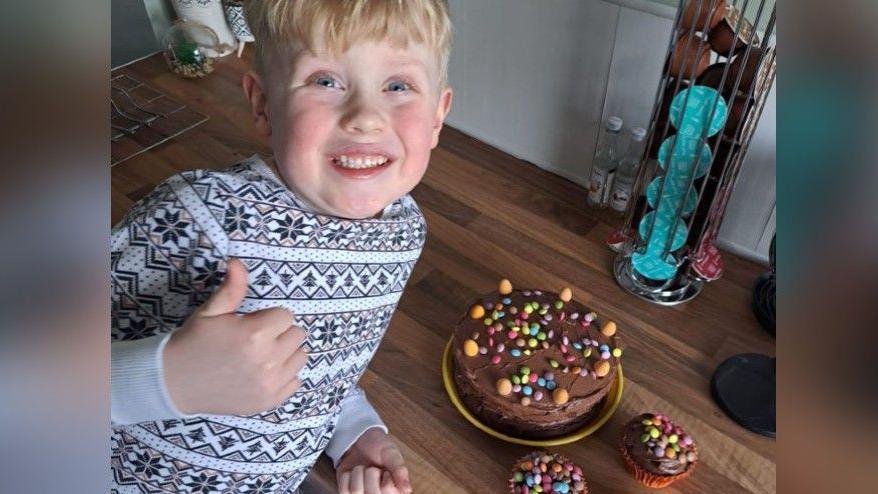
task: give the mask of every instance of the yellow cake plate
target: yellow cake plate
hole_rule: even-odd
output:
[[[452,337],[448,342],[443,353],[442,368],[443,383],[450,400],[459,412],[473,425],[484,432],[494,437],[511,443],[535,447],[552,447],[566,444],[580,440],[592,434],[608,421],[615,411],[620,403],[624,385],[624,379],[621,364],[617,364],[616,378],[597,417],[580,429],[564,436],[547,439],[527,439],[510,436],[502,433],[486,425],[477,418],[463,405],[457,392],[453,377]]]

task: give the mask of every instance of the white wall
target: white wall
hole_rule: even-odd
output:
[[[510,153],[582,183],[588,172],[600,121],[619,8],[599,0],[555,0],[547,2],[528,0],[450,0],[450,6],[456,32],[454,49],[449,68],[451,83],[455,90],[455,102],[447,123]]]
[[[507,152],[584,185],[588,176],[600,123],[608,115],[621,115],[628,125],[646,126],[650,116],[673,21],[674,8],[644,0],[555,0],[538,2],[527,0],[450,0],[455,29],[455,45],[449,69],[456,99],[447,123]],[[772,91],[730,203],[718,242],[721,247],[763,262],[767,261],[768,244],[774,229],[775,180],[774,175],[775,98]]]

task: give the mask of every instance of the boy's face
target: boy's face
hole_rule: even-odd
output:
[[[270,69],[270,81],[259,81],[255,74],[249,72],[244,79],[244,87],[256,117],[257,128],[270,137],[279,172],[289,187],[323,213],[346,218],[367,218],[375,215],[392,202],[410,191],[422,178],[451,102],[451,89],[440,90],[438,56],[425,45],[410,43],[403,49],[386,42],[354,43],[346,52],[335,55],[323,50],[317,53],[302,49],[296,52],[289,67]]]

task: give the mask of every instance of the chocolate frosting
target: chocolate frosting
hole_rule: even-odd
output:
[[[572,432],[586,424],[596,416],[616,376],[617,357],[610,357],[610,372],[604,377],[584,376],[563,369],[577,367],[591,370],[600,357],[600,349],[592,347],[591,357],[583,357],[583,351],[572,346],[574,342],[581,344],[584,337],[615,349],[615,337],[605,337],[599,330],[604,321],[598,318],[587,324],[584,317],[590,310],[575,301],[568,302],[559,310],[553,306],[560,296],[556,293],[515,290],[506,296],[494,292],[475,302],[493,305],[508,297],[511,302],[502,309],[506,314],[497,321],[503,324],[503,330],[493,334],[493,346],[489,345],[488,325],[483,320],[492,316],[493,308],[482,318],[474,319],[467,313],[459,322],[454,335],[455,381],[459,395],[467,408],[486,424],[500,431],[517,437],[536,438],[554,437]],[[544,392],[541,400],[532,399],[529,405],[521,404],[522,393],[513,392],[504,397],[497,391],[497,381],[519,373],[522,366],[527,366],[532,373],[542,377],[547,371],[553,373],[557,388],[565,389],[569,397],[566,403],[559,405],[553,401],[551,390],[532,384],[532,389]],[[515,341],[507,338],[508,329],[507,322],[515,320],[517,316],[510,313],[509,307],[516,307],[520,311],[528,301],[550,305],[547,314],[540,317],[536,311],[529,315],[527,323],[542,323],[540,331],[553,335],[545,339],[549,347],[544,349],[541,343],[537,348],[515,346]],[[487,353],[468,357],[463,350],[464,341],[473,339],[474,334],[478,335],[475,343],[488,349]],[[568,353],[577,356],[573,362],[567,362],[560,346],[565,335],[569,338]],[[522,350],[529,348],[533,354],[514,357],[509,351],[514,348]],[[501,352],[496,351],[498,343],[504,343],[505,349]],[[501,362],[494,364],[490,359],[498,354]],[[560,365],[554,369],[550,364],[550,359],[557,361]],[[526,341],[531,336],[522,336]],[[545,321],[547,315],[551,320]]]
[[[645,428],[642,422],[645,419],[652,419],[653,414],[641,414],[628,423],[625,427],[623,435],[624,446],[633,460],[642,468],[654,474],[661,475],[677,475],[687,470],[691,463],[684,457],[688,452],[694,451],[694,447],[682,448],[682,453],[677,458],[656,457],[651,448],[645,443],[640,440]]]

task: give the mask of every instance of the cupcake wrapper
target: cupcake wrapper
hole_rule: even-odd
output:
[[[514,474],[519,471],[520,471],[518,467],[522,462],[530,459],[531,453],[518,459],[512,468],[509,479],[509,490],[510,494],[520,494],[515,491],[515,487]],[[583,491],[579,492],[570,491],[571,494],[588,494],[589,491],[587,482],[583,479],[584,488]],[[571,461],[566,456],[558,455],[565,463]],[[550,454],[544,451],[537,451],[541,454]],[[529,491],[534,494],[533,490]]]
[[[663,488],[668,486],[678,480],[688,477],[693,471],[698,460],[697,459],[689,464],[685,471],[675,475],[661,475],[650,472],[638,465],[630,455],[625,445],[627,437],[624,434],[620,442],[620,448],[627,470],[643,485],[653,488]],[[693,445],[693,450],[697,453],[697,449]]]

